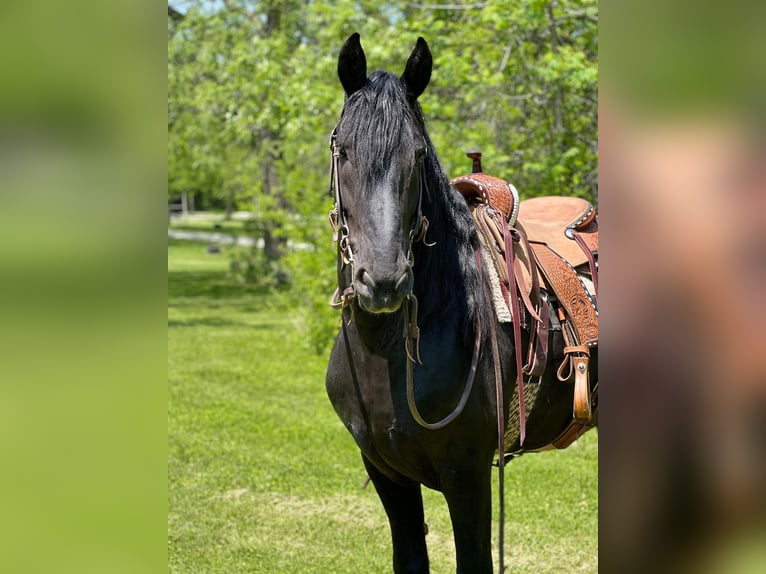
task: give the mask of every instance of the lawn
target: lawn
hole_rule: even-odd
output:
[[[205,243],[169,241],[168,253],[168,462],[169,504],[168,523],[169,569],[170,573],[390,573],[390,538],[385,515],[372,486],[362,489],[366,477],[354,442],[334,414],[324,391],[325,358],[306,350],[289,335],[295,320],[273,303],[267,290],[239,285],[226,279],[227,255],[207,253]],[[506,563],[508,572],[533,573],[597,572],[597,431],[592,431],[566,451],[525,456],[510,463],[506,475]],[[424,490],[432,573],[454,573],[454,548],[447,509],[440,493]]]

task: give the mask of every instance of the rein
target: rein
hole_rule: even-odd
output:
[[[405,349],[407,354],[406,373],[406,390],[408,405],[412,416],[419,425],[429,430],[438,430],[453,422],[462,412],[470,395],[475,378],[481,346],[481,323],[477,318],[476,333],[471,363],[462,394],[458,403],[452,412],[439,421],[432,423],[425,421],[417,407],[414,394],[414,366],[416,361],[422,365],[419,350],[419,329],[417,325],[417,300],[413,295],[411,303],[408,299],[405,303],[406,307],[410,308],[410,312],[405,308]],[[415,356],[412,355],[413,343],[415,347]]]
[[[404,314],[405,318],[405,347],[407,354],[406,387],[408,406],[413,417],[420,426],[430,430],[438,430],[453,422],[462,412],[471,393],[475,377],[481,345],[481,321],[477,316],[475,341],[471,363],[462,395],[457,405],[452,412],[439,421],[432,423],[425,421],[418,411],[414,395],[414,367],[415,361],[422,365],[419,350],[419,329],[417,325],[417,299],[413,298],[412,307],[407,299]],[[496,393],[497,432],[498,440],[498,487],[499,509],[498,540],[498,561],[500,574],[504,573],[504,518],[505,512],[504,489],[505,446],[504,442],[505,422],[502,374],[495,322],[490,320],[490,335]],[[481,274],[482,264],[480,247],[475,253],[478,269]],[[486,282],[481,281],[485,297],[489,300]],[[523,393],[521,397],[521,407],[523,410]],[[413,357],[413,343],[415,347],[415,352]]]

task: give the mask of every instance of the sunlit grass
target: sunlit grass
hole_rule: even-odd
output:
[[[268,290],[236,284],[227,280],[228,259],[222,254],[207,254],[205,243],[171,242],[168,251],[168,315],[169,571],[175,573],[335,573],[390,572],[390,539],[385,515],[372,487],[361,489],[366,477],[355,444],[333,412],[324,391],[325,356],[318,356],[291,342],[294,323],[271,299]],[[510,464],[506,476],[506,561],[509,573],[597,572],[597,434],[592,432],[566,451],[521,457]],[[454,572],[454,547],[447,509],[440,492],[424,491],[432,573]]]

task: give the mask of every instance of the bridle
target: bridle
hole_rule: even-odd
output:
[[[329,180],[329,191],[334,197],[334,205],[329,214],[329,219],[333,232],[333,241],[337,243],[338,251],[343,267],[350,266],[351,270],[349,284],[343,288],[339,285],[331,300],[331,305],[337,308],[349,306],[355,296],[355,291],[353,285],[354,254],[351,246],[350,235],[346,211],[343,205],[343,195],[340,176],[340,150],[337,140],[337,124],[330,137],[331,162]],[[422,240],[426,245],[431,246],[425,239],[429,224],[429,220],[422,212],[423,199],[424,191],[429,203],[431,200],[430,191],[427,184],[425,168],[425,162],[428,152],[427,141],[424,156],[418,159],[416,163],[418,193],[417,208],[413,216],[408,236],[407,260],[410,266],[414,266],[413,244]],[[413,299],[415,295],[409,294],[408,299]]]
[[[333,229],[333,239],[338,245],[338,250],[344,265],[353,265],[354,259],[349,240],[349,229],[345,209],[343,208],[341,186],[339,175],[339,167],[340,151],[337,142],[337,125],[333,130],[330,138],[331,162],[329,181],[329,191],[334,194],[334,204],[333,208],[329,213],[329,217],[330,223]]]

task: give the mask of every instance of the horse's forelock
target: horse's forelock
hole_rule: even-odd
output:
[[[350,142],[357,165],[376,173],[386,169],[394,155],[410,149],[414,150],[413,131],[421,129],[422,121],[419,117],[419,109],[415,109],[406,97],[406,92],[399,78],[389,73],[377,71],[371,74],[364,87],[350,96],[345,104],[339,130],[344,141]]]

